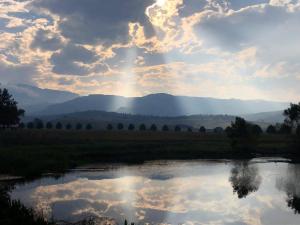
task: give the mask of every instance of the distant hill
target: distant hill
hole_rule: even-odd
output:
[[[272,124],[281,123],[284,121],[283,110],[282,111],[278,111],[266,112],[252,114],[242,115],[241,116],[247,120],[251,121],[262,122]]]
[[[52,104],[55,104],[68,101],[75,98],[80,97],[78,96],[80,95],[65,91],[54,90],[48,89],[43,89],[33,86],[22,84],[9,84],[7,85],[1,85],[0,87],[4,87],[7,88],[14,98],[19,104],[22,108],[25,108],[26,112],[27,113],[31,113],[44,110],[46,107]]]
[[[90,110],[112,112],[116,112],[140,115],[161,116],[176,117],[176,116],[201,114],[206,115],[213,115],[224,114],[233,115],[250,114],[269,111],[277,111],[282,110],[288,106],[288,103],[257,100],[220,99],[200,97],[175,96],[167,94],[152,94],[142,97],[133,97],[129,98],[120,96],[106,95],[92,95],[79,97],[62,103],[50,105],[39,113],[41,115],[52,115],[65,114],[85,111]]]

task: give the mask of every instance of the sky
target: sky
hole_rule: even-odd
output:
[[[4,84],[29,84],[44,88],[70,91],[84,95],[97,93],[130,96],[141,96],[153,93],[167,93],[179,95],[225,98],[254,99],[261,99],[281,101],[300,101],[300,0],[0,0],[0,82]]]

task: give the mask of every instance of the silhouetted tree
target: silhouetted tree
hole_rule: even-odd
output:
[[[59,122],[57,122],[56,125],[56,129],[60,130],[61,128],[62,130],[62,124]]]
[[[129,131],[133,131],[135,128],[136,127],[132,124],[129,124],[128,129]]]
[[[108,124],[106,128],[108,130],[113,130],[113,128],[112,124]]]
[[[174,131],[179,132],[181,131],[181,127],[178,125],[176,125]]]
[[[152,124],[150,128],[151,131],[157,131],[157,126],[154,124]]]
[[[81,130],[82,128],[82,124],[81,123],[77,123],[76,126],[76,130]]]
[[[42,120],[37,118],[35,119],[34,120],[35,128],[38,129],[43,129],[44,128],[44,124]]]
[[[162,130],[163,131],[169,131],[169,127],[167,125],[163,125]]]
[[[34,123],[33,122],[29,122],[28,124],[27,122],[27,128],[29,129],[33,129],[34,127]]]
[[[124,129],[124,125],[122,123],[118,123],[117,126],[118,130],[123,130]]]
[[[13,125],[18,125],[20,121],[20,117],[24,115],[25,111],[23,109],[19,109],[17,106],[18,103],[13,99],[12,95],[10,95],[7,89],[1,89],[0,87],[0,127],[5,128],[9,127]]]
[[[71,130],[72,128],[72,126],[69,122],[66,126],[67,131],[68,130]]]
[[[297,104],[295,104],[291,103],[289,108],[285,110],[284,111],[283,115],[286,117],[285,122],[285,124],[289,126],[293,129],[294,128],[299,124],[300,120],[300,102]]]
[[[277,130],[276,132],[276,127],[272,125],[269,125],[266,130],[266,133],[271,134],[276,134]]]
[[[203,126],[201,126],[199,130],[200,133],[206,133],[206,128]]]
[[[300,135],[300,125],[298,125],[296,129],[296,133],[299,137]]]
[[[229,179],[233,188],[233,192],[238,194],[238,198],[245,198],[249,193],[254,192],[258,190],[261,183],[262,178],[259,174],[258,169],[255,165],[249,165],[248,162],[240,162],[235,164],[231,171],[231,175]]]
[[[92,130],[92,128],[93,128],[91,124],[87,124],[86,126],[86,130]]]
[[[258,127],[254,127],[257,126],[247,122],[243,118],[237,117],[236,118],[235,122],[232,122],[230,127],[226,128],[226,132],[227,136],[231,139],[231,144],[233,148],[251,149],[255,147],[257,138],[261,133],[259,128]]]
[[[255,124],[251,126],[251,130],[252,134],[253,134],[257,136],[262,134],[263,132],[262,128],[259,126],[259,125]]]
[[[25,127],[25,124],[23,122],[19,124],[19,128],[22,129],[26,128]]]
[[[281,125],[279,131],[280,134],[290,134],[292,132],[292,128],[289,124],[285,123],[284,123],[282,124]]]
[[[145,124],[141,124],[139,128],[140,131],[146,131],[146,125]]]
[[[193,132],[193,129],[190,127],[188,127],[187,130],[189,132]]]
[[[214,133],[219,134],[223,133],[224,131],[225,130],[221,127],[218,127],[214,128]]]
[[[47,130],[48,129],[52,129],[53,127],[53,126],[52,122],[47,122],[46,125]]]

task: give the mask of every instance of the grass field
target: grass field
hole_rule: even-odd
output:
[[[205,134],[186,132],[130,132],[126,131],[122,132],[112,131],[68,131],[26,130],[18,130],[16,131],[5,131],[0,133],[0,174],[6,174],[23,176],[27,177],[34,176],[38,176],[42,173],[61,172],[74,167],[90,163],[103,162],[116,162],[137,163],[149,160],[162,159],[171,159],[222,158],[245,158],[259,156],[274,156],[295,157],[296,154],[293,148],[293,138],[282,135],[264,135],[259,138],[255,150],[235,150],[231,148],[230,141],[224,134]]]

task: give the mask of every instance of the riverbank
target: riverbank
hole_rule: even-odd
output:
[[[120,132],[114,131],[110,132],[106,131],[56,131],[34,130],[25,130],[21,131],[16,131],[2,132],[0,139],[1,146],[0,151],[0,174],[6,174],[25,177],[33,177],[41,175],[43,173],[60,173],[72,168],[86,164],[104,162],[110,162],[139,163],[150,160],[169,159],[193,159],[204,158],[221,159],[250,158],[260,156],[294,158],[296,153],[293,148],[293,138],[283,135],[263,135],[257,140],[257,144],[255,150],[235,150],[231,148],[230,141],[224,134],[206,134],[183,132]]]

